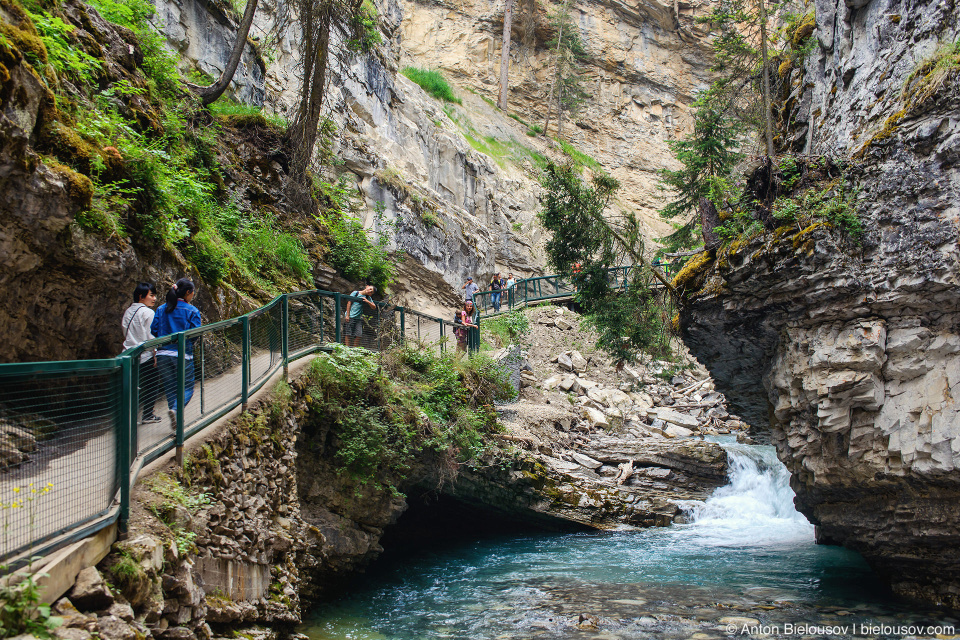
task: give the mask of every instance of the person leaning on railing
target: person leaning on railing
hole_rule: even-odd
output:
[[[458,311],[455,317],[455,325],[454,332],[457,339],[457,352],[460,353],[467,351],[467,343],[470,330],[479,326],[475,322],[475,307],[472,300],[466,300],[462,309]]]
[[[156,303],[156,287],[153,283],[142,282],[137,285],[133,293],[134,302],[124,312],[121,323],[124,333],[123,352],[156,337],[151,333],[151,326],[155,316],[153,308]],[[142,410],[141,423],[158,423],[162,419],[154,414],[154,408],[159,392],[159,380],[155,349],[144,349],[139,358],[140,402]]]
[[[157,309],[151,328],[154,335],[161,337],[177,333],[201,326],[200,312],[191,302],[195,294],[195,288],[190,279],[179,279],[166,295],[166,302]],[[177,340],[158,347],[157,356],[158,368],[165,393],[172,424],[176,423],[177,395],[177,366],[179,354]],[[195,381],[193,355],[193,340],[187,339],[185,348],[184,407],[188,404],[193,394]]]

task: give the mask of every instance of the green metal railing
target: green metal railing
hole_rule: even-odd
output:
[[[0,564],[12,568],[31,556],[40,555],[119,520],[123,527],[129,515],[131,489],[143,465],[174,449],[181,461],[185,441],[235,408],[245,407],[250,397],[291,362],[348,340],[350,345],[378,351],[400,340],[415,340],[440,353],[448,349],[455,330],[454,322],[393,306],[378,305],[372,311],[361,299],[326,291],[302,291],[279,296],[265,306],[244,315],[147,342],[108,360],[0,364],[0,517],[2,521]],[[343,317],[349,302],[361,304],[360,336],[346,334],[357,325]],[[479,344],[476,336],[470,336],[470,345]]]
[[[358,298],[334,292],[315,290],[284,294],[245,315],[147,342],[108,360],[0,364],[0,544],[0,564],[13,569],[29,557],[43,554],[120,520],[122,530],[129,516],[131,488],[144,465],[173,449],[182,463],[183,442],[237,407],[245,408],[249,398],[290,362],[341,343],[380,351],[399,341],[415,341],[441,353],[455,344],[456,323],[397,306],[378,305],[372,310]],[[575,291],[558,275],[519,280],[512,289],[501,292],[503,306],[510,310],[531,303],[573,295]],[[476,293],[480,316],[493,314],[493,292]],[[363,313],[358,337],[356,323],[343,318],[349,302],[362,305]],[[611,286],[624,286],[631,267],[610,269]],[[467,348],[479,348],[479,330],[468,331]]]
[[[548,275],[518,281],[513,287],[498,291],[488,290],[475,293],[473,297],[478,313],[478,319],[494,316],[502,312],[524,307],[530,304],[549,300],[573,297],[576,293],[576,287],[560,275]],[[611,289],[626,289],[633,266],[622,266],[608,269],[607,276]],[[668,266],[657,264],[664,271],[665,275],[669,275]]]

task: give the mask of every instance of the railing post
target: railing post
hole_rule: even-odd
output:
[[[440,342],[439,340],[441,354],[445,353],[445,343],[443,339],[445,335],[445,323],[440,319]]]
[[[135,355],[131,357],[131,390],[130,413],[130,429],[129,460],[133,460],[136,456],[138,449],[138,432],[137,427],[138,423],[140,400],[139,390],[140,382],[140,370],[141,368],[140,357],[143,352],[142,350]]]
[[[122,539],[126,537],[130,508],[130,469],[131,463],[130,448],[132,425],[136,423],[136,405],[132,404],[133,397],[132,388],[132,370],[130,356],[120,357],[121,375],[121,404],[118,417],[118,443],[119,447],[118,466],[120,493],[119,534]]]
[[[400,336],[401,342],[405,342],[405,307],[399,307],[400,319]]]
[[[183,458],[185,395],[186,339],[185,333],[181,332],[177,335],[178,345],[177,378],[176,434],[176,458],[178,466],[183,466]]]
[[[288,294],[283,294],[281,302],[282,307],[281,347],[283,363],[283,372],[284,380],[288,381],[289,347],[289,313]]]
[[[339,344],[341,342],[342,324],[342,317],[341,294],[337,291],[334,295],[335,307],[335,342]]]
[[[249,316],[245,315],[241,317],[242,337],[242,362],[241,367],[242,371],[241,382],[241,405],[242,411],[246,411],[248,403],[248,395],[250,371],[250,331]]]
[[[321,295],[319,295],[318,307],[319,309],[319,341],[318,346],[322,345],[324,341],[324,324],[323,307],[324,297]]]

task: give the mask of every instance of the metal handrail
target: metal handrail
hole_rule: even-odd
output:
[[[263,306],[240,316],[150,340],[128,350],[111,359],[0,364],[0,410],[24,381],[37,385],[66,384],[65,376],[101,375],[110,377],[99,392],[118,398],[116,414],[105,424],[96,424],[101,430],[112,426],[116,436],[116,467],[110,482],[119,487],[118,494],[105,509],[68,516],[74,521],[53,531],[29,532],[29,540],[16,542],[13,549],[0,549],[0,563],[13,570],[26,555],[43,554],[117,522],[124,531],[130,514],[130,494],[140,470],[149,462],[174,449],[179,463],[183,463],[183,442],[237,407],[246,408],[249,398],[282,368],[286,373],[289,363],[319,351],[330,351],[345,338],[341,318],[346,302],[364,300],[341,293],[321,290],[306,290],[279,295]],[[140,358],[145,350],[177,343],[175,431],[154,442],[140,446],[138,424],[140,377]],[[519,280],[511,290],[506,290],[508,309],[538,301],[571,295],[572,291],[559,274]],[[416,339],[425,325],[442,352],[457,323],[398,306],[390,308],[391,320],[399,330],[400,340],[407,340],[407,332],[415,325]],[[225,368],[211,378],[240,375],[239,390],[227,399],[214,398],[212,407],[206,405],[204,335],[221,336],[217,343],[225,350],[212,366]],[[195,377],[196,360],[187,363],[186,341],[193,340],[193,352],[200,355],[200,416],[185,419],[186,379],[188,368]],[[259,335],[260,368],[254,380],[252,328],[258,321],[267,323]],[[470,329],[467,345],[472,352],[479,348],[479,329]],[[291,328],[294,324],[300,338],[307,336],[309,343],[291,346]],[[383,306],[378,304],[376,315],[379,324]],[[93,400],[85,398],[80,403],[92,406]],[[312,327],[312,332],[303,328],[304,321]],[[325,322],[326,311],[335,314]],[[523,289],[523,300],[515,293]],[[231,340],[227,331],[237,332]],[[308,315],[291,318],[292,313]]]

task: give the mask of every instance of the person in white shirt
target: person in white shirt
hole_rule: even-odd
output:
[[[151,332],[151,327],[155,314],[152,308],[156,303],[156,289],[153,283],[139,283],[133,293],[134,302],[125,311],[120,324],[124,332],[123,352],[155,337]],[[140,356],[139,373],[140,404],[142,409],[141,423],[159,423],[162,419],[154,414],[154,408],[159,392],[159,378],[154,349],[143,350]]]

